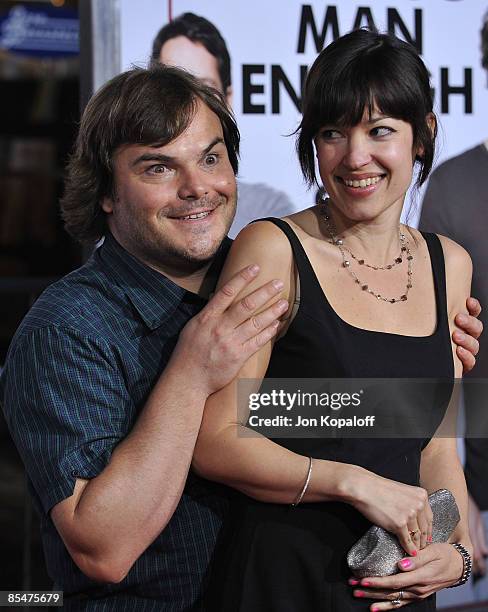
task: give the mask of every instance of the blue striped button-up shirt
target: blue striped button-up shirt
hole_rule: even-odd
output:
[[[9,428],[25,465],[34,502],[41,515],[42,536],[48,570],[57,587],[65,592],[65,608],[104,611],[163,610],[174,611],[200,609],[199,598],[225,507],[225,501],[215,486],[190,475],[181,500],[169,524],[140,557],[122,583],[109,585],[95,583],[82,574],[72,560],[49,516],[52,507],[72,494],[76,478],[93,479],[105,468],[115,447],[130,431],[151,390],[169,359],[184,324],[204,306],[204,300],[190,293],[133,257],[110,235],[84,266],[49,287],[37,301],[20,326],[12,342],[0,383],[0,396]],[[226,240],[215,263],[220,267],[231,242]]]

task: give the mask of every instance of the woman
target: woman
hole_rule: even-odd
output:
[[[470,288],[471,264],[465,250],[446,238],[423,234],[400,223],[400,216],[414,168],[418,166],[418,186],[427,179],[433,160],[436,125],[427,70],[413,48],[393,37],[360,30],[338,39],[318,56],[307,79],[297,148],[302,170],[309,184],[316,182],[315,157],[328,200],[283,220],[261,221],[245,228],[235,241],[220,282],[248,263],[257,262],[261,269],[260,279],[281,276],[283,297],[290,305],[279,340],[262,348],[243,368],[239,378],[332,378],[407,377],[452,378],[461,375],[461,366],[450,340],[453,314],[463,309]],[[242,435],[246,420],[236,424],[237,385],[236,381],[209,399],[194,458],[194,468],[203,476],[238,489],[218,557],[223,576],[214,581],[212,611],[295,612],[330,610],[387,610],[410,605],[417,610],[435,610],[434,591],[456,584],[463,575],[465,559],[451,543],[428,545],[432,530],[432,514],[426,494],[441,488],[450,489],[457,501],[462,518],[450,540],[471,551],[466,519],[466,490],[453,438],[368,440],[348,439],[271,439]],[[373,522],[397,535],[406,552],[399,575],[381,579],[349,580],[345,554]],[[431,414],[436,425],[442,419],[442,414]]]

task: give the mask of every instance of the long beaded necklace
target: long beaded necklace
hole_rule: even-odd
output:
[[[413,285],[412,283],[413,271],[413,256],[410,250],[409,243],[404,234],[399,227],[400,255],[395,259],[393,263],[383,266],[374,266],[365,262],[363,258],[358,258],[353,254],[349,248],[345,246],[342,238],[338,237],[329,213],[324,207],[321,218],[323,218],[332,243],[339,248],[342,258],[342,265],[352,277],[361,290],[380,300],[390,303],[396,303],[408,300],[408,294]],[[403,261],[403,255],[406,254],[407,264],[407,280],[404,293],[399,297],[394,298],[386,297],[370,288],[367,284],[361,281],[351,267],[351,263],[346,254],[346,252],[360,265],[366,266],[375,270],[389,270]]]

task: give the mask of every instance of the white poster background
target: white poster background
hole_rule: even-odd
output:
[[[301,13],[305,4],[312,8],[317,30],[321,32],[327,7],[336,7],[340,35],[347,33],[353,26],[359,7],[369,8],[377,27],[383,31],[387,29],[387,10],[392,8],[396,10],[410,33],[415,37],[415,9],[421,9],[423,43],[422,56],[432,75],[432,83],[436,91],[436,109],[440,122],[437,163],[473,146],[488,137],[488,101],[487,76],[481,66],[480,31],[483,16],[488,9],[488,0],[373,0],[332,2],[285,0],[185,0],[120,0],[121,22],[121,71],[134,64],[144,65],[149,57],[153,38],[162,25],[167,23],[170,9],[174,18],[187,10],[204,16],[217,26],[227,43],[232,61],[232,82],[234,94],[234,110],[242,136],[240,177],[247,181],[267,183],[288,193],[298,210],[313,203],[313,193],[307,191],[302,181],[294,151],[294,138],[285,136],[296,129],[300,116],[284,88],[280,87],[280,114],[271,113],[271,64],[279,65],[297,92],[300,84],[300,64],[310,65],[318,53],[309,27],[304,53],[296,53]],[[457,93],[449,95],[449,112],[441,113],[439,91],[442,67],[448,68],[450,86],[462,86],[464,82],[464,68],[472,68],[472,113],[465,113],[465,98]],[[251,103],[265,106],[265,114],[243,114],[243,65],[264,64],[264,74],[252,74],[252,84],[263,86],[264,92],[252,94]],[[325,40],[325,46],[333,40],[330,27]],[[402,37],[398,28],[395,33]]]

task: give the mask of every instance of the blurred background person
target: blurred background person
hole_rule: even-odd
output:
[[[461,244],[471,255],[474,270],[472,285],[472,291],[484,305],[488,302],[488,278],[486,274],[486,266],[488,259],[488,190],[486,186],[486,177],[488,173],[488,138],[484,142],[443,163],[433,172],[424,198],[419,227],[425,231],[440,233]],[[474,548],[474,576],[472,597],[474,601],[488,600],[488,583],[486,561],[488,553],[488,418],[483,415],[487,407],[487,394],[482,379],[488,378],[488,346],[481,346],[477,359],[477,367],[468,376],[468,381],[463,384],[466,428],[465,451],[465,474],[469,492],[470,533]],[[488,70],[488,11],[484,16],[481,33],[482,66]],[[486,310],[479,317],[487,326]]]
[[[196,76],[225,95],[228,105],[232,106],[231,58],[225,41],[218,29],[209,21],[203,17],[188,12],[179,16],[161,28],[153,42],[151,62],[158,62],[183,68]],[[295,209],[290,199],[286,194],[263,183],[251,183],[238,180],[238,202],[236,216],[229,232],[229,237],[234,238],[241,229],[255,219],[270,216],[281,217],[293,213]]]

